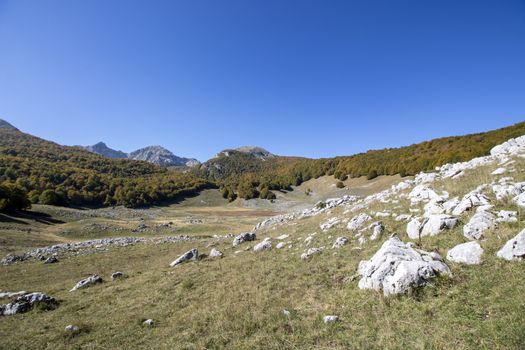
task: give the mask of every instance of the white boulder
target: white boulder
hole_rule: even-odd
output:
[[[478,211],[463,228],[463,233],[465,237],[471,240],[478,240],[484,237],[485,232],[495,227],[496,225],[496,217],[491,213],[487,211]]]
[[[525,260],[525,229],[524,229],[514,237],[508,241],[506,243],[497,253],[496,255],[501,258],[509,261],[514,260]]]
[[[368,221],[372,220],[371,216],[365,213],[362,213],[352,218],[347,225],[347,229],[350,230],[354,231],[359,229]]]
[[[174,267],[184,262],[186,262],[192,260],[196,260],[198,257],[198,250],[194,248],[188,251],[182,255],[172,262],[170,263],[170,267]]]
[[[362,277],[358,285],[360,289],[367,289],[382,290],[385,296],[406,292],[411,288],[425,285],[433,278],[440,274],[447,275],[451,275],[450,270],[437,253],[416,250],[409,244],[405,244],[398,237],[393,237],[386,241],[370,260],[361,261],[358,268],[358,272]]]
[[[481,257],[484,251],[481,247],[478,242],[474,241],[460,244],[449,250],[447,254],[447,260],[457,263],[460,263],[469,265],[480,264],[481,262]]]

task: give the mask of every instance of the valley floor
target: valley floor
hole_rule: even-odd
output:
[[[0,256],[51,244],[117,237],[152,237],[187,236],[188,240],[160,244],[148,243],[86,249],[87,253],[59,254],[59,263],[47,264],[34,258],[0,267],[0,291],[41,291],[56,298],[60,302],[55,310],[35,310],[17,315],[0,317],[0,349],[395,349],[521,349],[525,343],[525,263],[504,261],[495,256],[496,251],[521,229],[523,216],[518,222],[502,224],[481,243],[485,251],[482,264],[475,267],[449,263],[454,276],[437,278],[425,287],[412,290],[409,294],[386,298],[381,292],[359,289],[356,271],[360,261],[369,259],[392,232],[407,242],[406,222],[394,220],[393,214],[381,218],[386,230],[381,239],[361,245],[343,224],[324,231],[318,226],[333,217],[350,218],[360,212],[345,212],[346,208],[335,208],[321,214],[265,227],[257,231],[257,240],[232,247],[233,235],[252,230],[256,223],[272,216],[313,206],[316,201],[347,194],[368,195],[388,188],[402,179],[385,177],[370,181],[359,179],[348,180],[346,189],[335,189],[335,179],[325,177],[305,184],[291,193],[280,193],[276,202],[240,201],[228,204],[215,191],[206,190],[201,195],[171,206],[137,210],[118,208],[88,210],[35,206],[30,214],[0,217]],[[418,247],[445,255],[448,249],[464,241],[461,230],[469,218],[465,217],[454,230],[421,240]],[[478,185],[492,181],[491,168],[466,174],[459,185],[450,181],[436,182],[435,187],[461,196]],[[170,268],[169,263],[193,247],[206,256],[213,247],[225,253],[222,259],[206,257]],[[390,212],[408,213],[410,205],[402,199],[393,210],[391,203],[375,202],[365,209],[370,213]],[[285,248],[254,253],[252,247],[266,238],[287,243]],[[94,274],[100,275],[105,282],[85,289],[69,291],[79,280]],[[329,248],[338,236],[348,236],[351,243],[337,250]],[[300,260],[301,253],[312,246],[325,249],[307,260]],[[515,177],[524,177],[525,160],[517,159]],[[325,324],[322,318],[327,315],[338,315],[338,322]],[[127,277],[112,281],[111,273],[121,270]],[[503,209],[517,209],[514,203],[497,204]],[[69,324],[78,326],[78,331],[72,332],[63,329]],[[154,319],[153,327],[142,324],[145,319]],[[314,193],[305,195],[308,187]]]

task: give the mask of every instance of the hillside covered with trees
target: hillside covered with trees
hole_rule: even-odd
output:
[[[95,206],[124,205],[134,207],[161,203],[197,193],[202,189],[213,186],[209,181],[198,178],[191,174],[173,171],[146,162],[123,159],[110,159],[89,152],[77,147],[62,146],[9,128],[0,128],[0,210],[27,208],[28,203],[12,198],[25,191],[31,203],[56,205]]]
[[[248,153],[234,151],[223,153],[188,172],[167,169],[142,161],[106,158],[77,147],[62,146],[21,132],[14,128],[0,128],[0,210],[5,211],[27,208],[32,203],[81,206],[102,206],[121,205],[136,207],[163,203],[196,194],[204,188],[219,187],[223,197],[232,201],[238,197],[248,199],[255,198],[274,199],[274,190],[289,190],[305,181],[325,175],[332,175],[343,181],[347,176],[354,177],[365,176],[370,179],[380,175],[413,175],[420,171],[428,171],[446,163],[464,161],[488,154],[491,148],[511,138],[525,135],[525,121],[508,127],[483,133],[441,138],[404,147],[370,151],[350,156],[320,159],[311,159],[296,157],[276,157],[260,158]]]
[[[525,135],[525,121],[511,126],[487,132],[467,135],[440,138],[404,147],[369,151],[351,156],[345,156],[321,159],[310,159],[294,157],[275,157],[262,160],[240,152],[232,152],[228,155],[221,155],[203,164],[195,173],[217,183],[220,187],[224,197],[233,200],[238,196],[244,198],[273,198],[273,194],[268,190],[287,190],[293,185],[298,185],[307,180],[325,175],[333,175],[340,180],[345,180],[347,176],[354,177],[365,176],[369,179],[382,175],[414,175],[421,171],[428,171],[447,163],[466,161],[479,156],[487,155],[492,147],[514,137]]]

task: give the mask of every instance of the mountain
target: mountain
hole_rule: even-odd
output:
[[[414,175],[421,171],[430,171],[443,164],[466,161],[476,157],[487,155],[491,148],[509,139],[525,135],[525,121],[517,124],[499,129],[475,134],[439,138],[403,147],[372,150],[354,155],[320,159],[311,159],[295,157],[267,156],[256,147],[247,147],[234,150],[224,150],[194,170],[195,174],[218,184],[224,196],[233,199],[237,196],[247,199],[257,197],[264,198],[271,197],[271,190],[291,189],[291,186],[296,186],[307,180],[325,175],[332,175],[341,180],[351,177],[367,176],[368,180],[380,175]]]
[[[85,149],[93,153],[94,153],[110,158],[127,158],[128,156],[126,153],[109,148],[104,142],[100,142],[96,144],[91,146],[86,146]]]
[[[258,159],[264,160],[264,159],[277,157],[265,149],[257,146],[243,146],[235,149],[227,149],[220,152],[214,157],[216,158],[222,156],[230,156],[236,153],[242,153]]]
[[[179,157],[175,155],[170,151],[162,147],[157,145],[158,146],[150,146],[131,152],[128,156],[129,159],[140,160],[148,162],[159,165],[163,167],[184,166],[193,167],[201,164],[198,160],[194,159]]]
[[[0,184],[16,185],[27,193],[32,203],[59,205],[96,206],[122,205],[133,207],[155,204],[159,204],[193,195],[205,188],[213,187],[212,183],[188,173],[167,169],[146,162],[117,158],[108,158],[88,151],[80,147],[63,146],[19,131],[13,128],[3,127],[0,130]]]
[[[14,130],[18,131],[19,130],[12,125],[6,121],[2,119],[0,119],[0,128],[8,129],[13,130]]]

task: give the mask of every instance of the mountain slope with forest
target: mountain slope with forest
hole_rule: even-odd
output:
[[[138,206],[156,204],[194,194],[200,190],[212,186],[210,182],[185,173],[169,170],[146,162],[123,159],[111,159],[87,151],[79,147],[62,146],[10,128],[0,128],[0,183],[15,185],[20,189],[28,192],[28,196],[32,203],[59,205],[96,206],[123,205],[134,207]]]
[[[288,190],[293,185],[298,185],[307,180],[325,175],[332,175],[341,180],[351,177],[365,176],[370,179],[380,175],[413,175],[421,171],[428,171],[447,163],[466,161],[476,157],[487,155],[491,148],[505,141],[525,134],[525,121],[514,125],[491,131],[473,134],[440,138],[404,147],[369,151],[351,156],[342,156],[333,158],[313,159],[294,157],[270,157],[261,159],[248,153],[231,151],[226,154],[222,152],[193,171],[199,175],[217,183],[226,198],[234,199],[238,196],[244,198],[274,198],[269,190]]]

